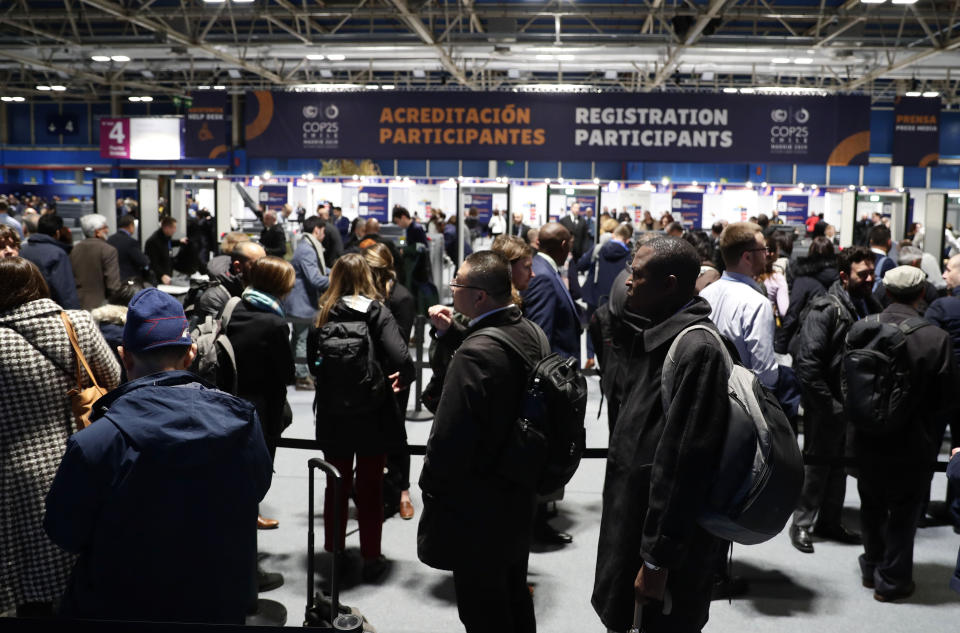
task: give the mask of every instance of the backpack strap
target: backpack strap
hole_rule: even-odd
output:
[[[665,358],[661,372],[661,398],[664,411],[668,409],[669,401],[669,397],[673,389],[672,379],[673,373],[667,371],[668,365],[674,361],[680,342],[685,335],[690,332],[696,330],[702,330],[707,332],[715,338],[721,348],[728,374],[733,372],[734,362],[721,336],[713,329],[706,325],[701,323],[697,323],[682,330],[674,339],[669,348]],[[670,379],[666,379],[669,375]]]
[[[528,372],[532,371],[539,361],[531,358],[519,345],[514,339],[502,331],[501,328],[494,326],[488,326],[480,329],[470,334],[467,339],[473,338],[475,336],[486,336],[496,340],[511,350],[522,359]],[[541,358],[545,357],[551,353],[549,342],[541,329],[535,326],[534,327],[528,326],[537,338],[540,346]],[[525,322],[525,319],[520,322]]]
[[[922,327],[933,325],[928,321],[921,317],[912,317],[896,325],[906,337]]]
[[[239,297],[231,297],[225,305],[220,318],[221,322],[221,328],[225,333],[233,312],[242,299]]]
[[[234,311],[241,301],[241,297],[231,297],[225,306],[220,321],[220,332],[222,336],[217,336],[216,341],[221,347],[227,355],[231,363],[231,375],[232,389],[231,394],[236,396],[238,387],[238,376],[236,356],[231,342],[226,334],[227,327]]]

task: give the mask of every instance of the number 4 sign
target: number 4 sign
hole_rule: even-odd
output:
[[[100,154],[102,158],[130,158],[130,123],[129,119],[114,119],[106,118],[100,120]]]

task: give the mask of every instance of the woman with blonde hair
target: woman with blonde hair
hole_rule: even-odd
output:
[[[353,486],[353,463],[356,456],[356,496],[364,581],[373,582],[382,576],[388,565],[381,553],[381,539],[383,519],[382,480],[387,454],[403,446],[403,432],[394,395],[411,383],[415,373],[405,340],[374,281],[373,271],[360,253],[348,253],[339,258],[331,271],[329,287],[320,299],[320,310],[308,336],[307,353],[308,366],[316,378],[316,434],[325,458],[342,473],[346,492],[339,500],[339,525],[333,525],[333,487],[327,487],[324,509],[325,550],[343,552],[347,517],[347,499]]]
[[[239,300],[232,298],[224,309],[222,318],[227,321],[226,333],[234,349],[237,369],[237,395],[251,402],[257,410],[268,450],[273,460],[282,431],[292,422],[292,413],[286,398],[287,386],[295,383],[294,359],[289,342],[289,331],[281,301],[292,290],[296,272],[291,264],[280,257],[266,256],[253,263],[247,275],[248,284]],[[279,521],[258,516],[258,529],[272,529],[278,527]]]
[[[494,240],[491,250],[504,256],[511,265],[511,277],[513,288],[512,294],[514,303],[519,306],[521,302],[519,292],[527,289],[534,274],[532,270],[533,249],[520,237],[507,235],[501,235]]]
[[[377,290],[385,299],[385,304],[397,322],[403,340],[410,341],[416,315],[416,302],[413,296],[405,286],[397,282],[392,255],[388,247],[380,243],[374,243],[361,251],[365,260],[370,267]],[[413,519],[415,512],[409,493],[410,454],[407,446],[405,428],[405,418],[410,392],[408,386],[395,394],[399,416],[398,422],[403,432],[403,445],[398,451],[390,453],[387,457],[386,470],[384,477],[384,509],[386,518],[398,512],[403,520]]]

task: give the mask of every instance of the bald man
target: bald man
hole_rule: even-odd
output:
[[[359,241],[359,248],[361,251],[376,242],[381,243],[388,247],[393,258],[395,272],[401,284],[405,278],[405,269],[402,254],[396,243],[390,239],[384,238],[379,234],[380,228],[380,222],[375,218],[370,217],[366,221],[364,237]]]

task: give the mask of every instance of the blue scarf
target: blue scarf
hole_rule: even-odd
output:
[[[284,311],[279,301],[269,294],[256,290],[251,287],[247,287],[242,294],[242,299],[256,309],[266,312],[272,312],[283,318],[285,317]]]

